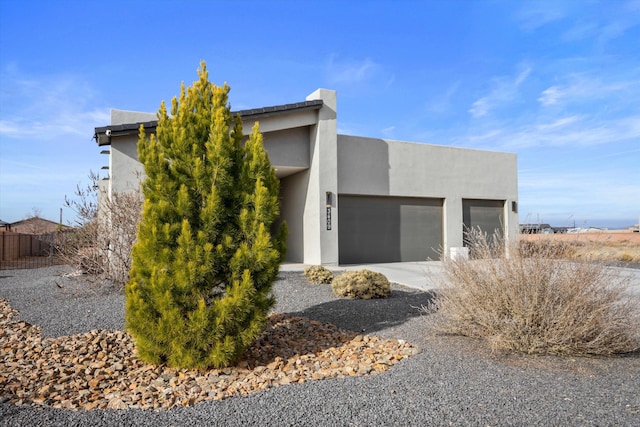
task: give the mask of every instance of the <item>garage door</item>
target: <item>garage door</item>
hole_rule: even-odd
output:
[[[504,231],[504,200],[489,200],[463,199],[463,221],[466,230],[479,228],[482,232],[486,232],[489,237],[495,234],[502,238]],[[468,245],[465,238],[465,246]]]
[[[423,261],[429,259],[440,259],[439,252],[442,246],[443,224],[443,204],[441,199],[393,197],[352,196],[340,195],[338,204],[339,236],[339,260],[341,264]]]

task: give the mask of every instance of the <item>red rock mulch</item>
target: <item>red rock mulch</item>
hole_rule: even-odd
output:
[[[138,360],[132,339],[127,333],[120,331],[93,330],[87,333],[55,338],[42,338],[39,327],[14,319],[17,313],[5,300],[0,300],[0,396],[17,405],[39,405],[59,408],[92,409],[100,408],[121,409],[134,408],[157,409],[191,405],[209,399],[219,400],[234,396],[253,393],[282,385],[331,378],[366,375],[384,372],[403,359],[417,353],[417,349],[402,340],[390,340],[372,336],[360,335],[309,319],[278,314],[271,315],[267,329],[236,367],[203,371],[174,369],[163,366],[148,365]]]

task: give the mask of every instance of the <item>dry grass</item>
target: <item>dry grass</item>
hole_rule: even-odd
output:
[[[607,262],[619,262],[640,263],[640,233],[624,232],[601,232],[599,233],[569,234],[539,235],[524,234],[520,236],[522,243],[526,245],[535,245],[542,241],[548,241],[568,249],[564,257],[576,260],[591,260]]]
[[[578,261],[567,261],[563,259],[565,247],[549,241],[541,241],[532,249],[524,250],[516,244],[508,247],[509,257],[495,255],[504,252],[504,242],[495,242],[478,232],[470,232],[469,236],[475,260],[455,259],[443,260],[446,281],[433,307],[426,308],[436,329],[441,332],[479,338],[487,341],[494,350],[516,351],[531,354],[582,355],[607,355],[631,352],[640,349],[640,301],[627,290],[628,278],[623,277],[615,270],[598,263]]]
[[[603,242],[591,241],[589,242],[577,242],[572,246],[575,248],[573,258],[578,259],[629,262],[640,263],[640,245],[634,243],[622,241]]]

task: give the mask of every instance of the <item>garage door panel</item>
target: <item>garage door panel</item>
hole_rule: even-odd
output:
[[[478,229],[490,236],[496,235],[501,238],[504,234],[504,200],[489,200],[463,199],[463,219],[465,230],[474,229]]]
[[[437,205],[433,206],[409,205],[403,205],[401,208],[401,220],[402,224],[414,224],[409,227],[406,226],[401,228],[401,260],[414,260],[439,259],[442,246],[443,225],[442,216],[442,204],[439,200]]]
[[[393,197],[353,196],[340,195],[338,204],[340,264],[386,262],[419,261],[439,258],[438,250],[442,247],[442,199]]]

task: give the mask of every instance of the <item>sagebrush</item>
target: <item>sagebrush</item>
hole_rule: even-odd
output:
[[[317,284],[331,284],[334,278],[334,274],[328,269],[320,265],[316,265],[305,268],[304,273],[305,277],[312,283]]]
[[[391,294],[391,288],[390,283],[387,278],[383,274],[364,269],[356,271],[347,271],[334,278],[331,284],[333,292],[337,296],[342,297],[368,299],[377,298],[385,298]]]
[[[628,289],[629,278],[620,275],[619,271],[598,263],[586,261],[568,261],[561,258],[556,244],[538,244],[533,251],[530,246],[518,246],[518,242],[508,243],[503,240],[489,240],[485,234],[471,230],[468,239],[476,255],[475,259],[443,259],[445,279],[433,306],[426,308],[430,320],[438,331],[486,340],[494,350],[516,351],[531,354],[584,355],[607,355],[631,352],[640,348],[640,316],[639,299]]]

